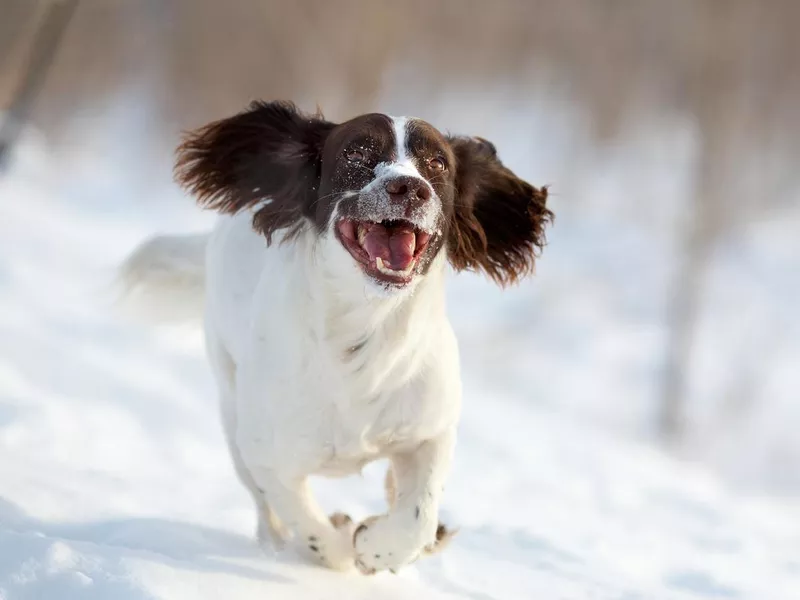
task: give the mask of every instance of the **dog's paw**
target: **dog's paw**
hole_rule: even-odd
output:
[[[299,554],[308,561],[338,571],[344,571],[350,569],[354,566],[354,550],[351,542],[352,536],[351,530],[343,523],[341,527],[313,535],[295,538],[294,545]],[[336,526],[332,517],[331,522]]]
[[[413,562],[422,555],[432,553],[427,551],[428,547],[435,548],[437,543],[432,529],[427,527],[398,520],[395,515],[370,517],[364,521],[355,529],[353,540],[356,555],[355,563],[361,574],[370,575],[383,570],[389,570],[394,572],[403,566]],[[447,528],[442,528],[441,540],[447,539]]]
[[[440,523],[436,528],[434,541],[427,544],[417,541],[421,538],[408,528],[396,529],[388,516],[374,516],[362,522],[355,529],[353,536],[353,543],[355,550],[355,565],[362,574],[371,575],[382,570],[396,571],[403,566],[414,562],[424,556],[429,556],[443,550],[458,532]]]
[[[376,551],[376,542],[380,543],[379,539],[381,534],[380,528],[375,526],[379,523],[386,520],[386,517],[372,516],[361,522],[355,529],[353,533],[352,541],[355,552],[355,566],[363,575],[372,575],[381,570],[380,565],[376,565],[374,561],[381,561],[381,554]],[[388,551],[384,553],[385,559],[381,562],[385,563],[387,559],[394,558],[391,552]],[[383,568],[395,569],[398,566],[383,566]],[[369,552],[372,552],[372,559],[368,558]],[[374,541],[370,543],[370,536]]]

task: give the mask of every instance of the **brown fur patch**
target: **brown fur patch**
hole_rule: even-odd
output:
[[[201,206],[224,213],[234,213],[270,198],[254,215],[254,227],[270,241],[277,230],[289,228],[290,234],[300,228],[304,216],[311,217],[319,186],[323,146],[328,133],[334,128],[334,124],[324,120],[320,114],[304,115],[290,102],[268,102],[255,101],[244,111],[232,117],[211,123],[187,135],[178,149],[175,170],[176,180],[195,197]]]
[[[553,220],[553,213],[546,207],[547,188],[538,189],[515,175],[501,163],[492,144],[480,138],[450,137],[450,143],[457,160],[456,189],[456,204],[448,235],[448,253],[451,264],[458,270],[481,270],[500,285],[511,284],[533,271],[535,259],[545,243],[545,226]]]

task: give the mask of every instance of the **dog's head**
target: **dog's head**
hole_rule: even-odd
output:
[[[325,240],[339,266],[389,290],[409,289],[427,273],[435,257],[444,251],[455,269],[482,270],[500,284],[511,283],[531,270],[544,241],[544,228],[553,215],[546,207],[546,192],[518,178],[499,161],[494,145],[480,138],[446,136],[425,121],[370,113],[337,125],[317,115],[302,115],[291,102],[253,103],[245,112],[210,124],[188,135],[178,151],[176,179],[196,196],[200,205],[231,214],[248,207],[255,207],[254,226],[270,244],[275,233],[283,229],[285,241],[309,227]]]

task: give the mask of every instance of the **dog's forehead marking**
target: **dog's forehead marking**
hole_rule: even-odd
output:
[[[382,163],[377,166],[375,174],[379,176],[389,174],[390,170],[392,175],[406,175],[422,179],[422,177],[414,161],[414,157],[408,153],[407,142],[408,144],[408,125],[414,118],[402,116],[389,116],[392,126],[395,142],[395,160]]]
[[[395,138],[397,162],[401,163],[408,160],[406,145],[407,129],[407,124],[410,118],[403,116],[390,116],[393,125],[393,129]]]

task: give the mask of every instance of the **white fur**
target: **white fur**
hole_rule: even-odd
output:
[[[205,278],[205,328],[209,359],[219,387],[225,430],[237,473],[252,495],[260,515],[259,532],[280,543],[291,531],[294,546],[306,555],[332,568],[345,569],[355,564],[364,572],[396,568],[412,561],[435,540],[439,504],[454,447],[461,393],[457,344],[445,312],[443,251],[433,260],[427,273],[407,291],[388,291],[371,284],[330,230],[320,235],[309,226],[294,239],[268,247],[251,226],[251,215],[246,211],[232,217],[221,217],[206,243],[205,268],[195,259],[186,285],[195,290],[198,269]],[[335,527],[314,500],[306,482],[309,475],[339,476],[358,472],[367,462],[388,457],[396,479],[396,501],[388,513],[369,519],[353,538],[353,527]],[[145,247],[160,248],[166,254],[177,252],[175,244]],[[404,139],[398,136],[399,154],[402,158]],[[173,264],[165,254],[159,264]]]
[[[158,236],[141,245],[123,264],[119,270],[119,279],[126,304],[123,308],[132,309],[136,312],[144,311],[148,318],[169,321],[188,319],[197,320],[203,313],[205,280],[204,256],[209,234],[199,234],[191,236]]]

